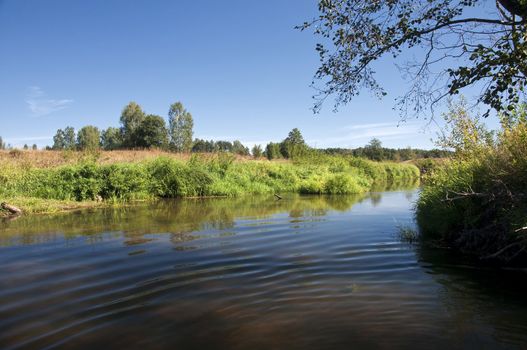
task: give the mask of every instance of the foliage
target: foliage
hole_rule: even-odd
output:
[[[397,149],[382,147],[382,156],[381,160],[386,161],[403,161],[419,159],[438,158],[444,158],[449,156],[453,153],[449,150],[436,149],[428,150],[407,148]],[[372,154],[364,147],[360,147],[354,149],[330,148],[319,150],[324,153],[331,155],[348,155],[356,157],[367,158],[372,160]]]
[[[522,0],[497,0],[494,11],[482,10],[483,17],[471,16],[476,6],[486,4],[481,0],[433,0],[417,2],[412,0],[377,1],[373,2],[357,0],[319,0],[319,17],[298,27],[303,30],[311,28],[323,40],[315,47],[320,56],[321,64],[314,77],[324,85],[316,89],[321,92],[316,96],[315,110],[319,109],[324,100],[330,95],[336,94],[336,106],[348,102],[365,87],[380,97],[387,94],[376,78],[374,64],[387,56],[393,59],[408,57],[408,51],[419,47],[423,53],[413,61],[401,66],[403,75],[412,84],[406,95],[398,101],[402,114],[413,113],[421,115],[425,107],[433,107],[435,103],[448,95],[455,95],[462,89],[479,83],[483,88],[478,100],[499,111],[508,111],[509,106],[517,103],[525,85],[527,69],[527,43],[525,39],[527,15],[527,4]],[[443,67],[455,67],[450,70]]]
[[[454,156],[442,166],[437,168],[427,178],[417,206],[417,219],[424,237],[441,241],[461,251],[473,254],[481,258],[497,259],[502,263],[524,260],[527,242],[524,238],[527,222],[527,194],[525,188],[527,169],[527,122],[521,107],[503,119],[502,128],[493,142],[486,142],[487,131],[478,122],[476,118],[470,118],[466,110],[453,107],[447,117],[453,120],[453,128],[444,140],[456,145],[457,150]]]
[[[262,153],[263,154],[261,145],[254,145],[251,151],[253,157],[257,159],[262,157]]]
[[[75,131],[73,127],[68,126],[63,130],[59,128],[53,138],[54,142],[52,148],[56,150],[69,149],[74,149],[76,146]]]
[[[362,160],[356,163],[354,158],[320,156],[315,163],[299,160],[295,163],[278,163],[266,161],[236,161],[234,155],[229,153],[219,153],[213,156],[194,155],[187,161],[163,157],[132,163],[128,162],[109,164],[101,164],[90,158],[73,163],[56,167],[42,168],[27,166],[22,163],[16,166],[6,165],[0,177],[0,196],[8,198],[31,198],[72,201],[89,201],[101,198],[106,201],[117,201],[166,197],[211,196],[235,196],[247,194],[300,193],[319,194],[323,193],[338,194],[361,193],[367,191],[377,183],[388,183],[400,180],[413,182],[418,181],[419,175],[416,168],[410,164],[378,163]]]
[[[215,144],[215,150],[225,152],[232,152],[233,150],[233,146],[231,142],[227,141],[217,141]]]
[[[134,134],[134,138],[136,146],[142,148],[150,148],[154,147],[159,148],[165,148],[168,144],[168,132],[166,126],[165,121],[162,117],[155,115],[147,115],[142,121],[137,129]]]
[[[114,127],[109,127],[101,132],[101,144],[103,149],[106,150],[115,150],[121,148],[123,142],[121,133],[119,129]]]
[[[131,148],[139,147],[135,138],[137,131],[145,118],[145,114],[141,107],[137,103],[132,101],[123,109],[120,117],[121,129],[121,134],[124,147]]]
[[[298,157],[303,155],[307,148],[303,137],[299,129],[295,128],[289,132],[288,136],[284,139],[280,145],[280,152],[284,158],[293,158]]]
[[[94,126],[85,126],[79,130],[77,137],[77,148],[81,150],[95,150],[100,148],[100,133],[98,128]]]
[[[381,141],[377,138],[373,138],[364,149],[364,153],[368,159],[379,161],[384,159],[384,154]]]
[[[242,144],[239,140],[235,140],[232,144],[232,152],[240,155],[245,156],[250,154],[249,149]]]
[[[192,116],[183,106],[181,102],[176,102],[170,106],[169,113],[169,126],[170,144],[172,148],[178,152],[188,152],[192,149],[193,129],[193,120]]]
[[[0,150],[4,150],[6,149],[6,145],[1,136],[0,139]]]
[[[280,145],[276,143],[271,142],[266,145],[265,154],[265,156],[270,160],[281,158],[282,158],[280,151]]]
[[[64,149],[72,150],[76,148],[76,140],[75,131],[73,127],[67,126],[64,130]]]
[[[212,140],[206,141],[208,140],[199,139],[195,139],[193,143],[192,150],[191,149],[192,152],[201,153],[208,152],[210,153],[215,151],[216,149],[216,145],[214,141]]]

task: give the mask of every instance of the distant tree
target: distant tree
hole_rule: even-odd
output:
[[[135,132],[134,138],[135,138],[137,147],[148,148],[166,148],[168,144],[168,132],[166,126],[165,120],[161,117],[157,115],[147,115],[142,122]]]
[[[382,144],[380,140],[376,138],[374,138],[370,140],[370,142],[364,148],[364,149],[363,153],[370,159],[379,161],[384,159],[384,151],[382,147]]]
[[[207,145],[206,140],[199,139],[195,139],[192,147],[191,152],[199,153],[208,152],[207,149]]]
[[[251,152],[254,158],[261,158],[262,156],[262,149],[261,145],[254,145]]]
[[[25,150],[29,150],[29,146],[26,144],[24,144],[23,149]]]
[[[399,150],[399,152],[401,160],[405,161],[406,160],[414,159],[416,158],[416,154],[414,150],[410,147],[409,147]]]
[[[244,146],[239,140],[235,140],[232,144],[232,152],[244,156],[249,155],[249,151],[248,147]]]
[[[293,158],[298,156],[304,153],[307,147],[300,131],[298,128],[293,128],[289,133],[287,137],[280,145],[280,151],[282,155],[286,158]]]
[[[113,150],[121,148],[123,143],[121,133],[119,129],[114,127],[109,127],[101,132],[101,144],[103,149],[106,150]]]
[[[265,152],[264,152],[266,157],[270,160],[274,159],[281,158],[280,145],[281,144],[269,142],[266,146]]]
[[[65,140],[65,134],[63,130],[59,128],[53,138],[53,144],[52,149],[57,150],[65,149],[66,145]]]
[[[69,126],[64,129],[64,148],[67,149],[71,149],[69,150],[75,149],[76,145],[75,129]]]
[[[171,105],[169,111],[169,132],[171,148],[178,152],[188,152],[192,150],[193,128],[193,120],[192,116],[183,106],[179,101]]]
[[[37,150],[38,148],[36,144],[33,144],[32,146],[32,150]]]
[[[145,118],[145,114],[142,109],[140,105],[132,101],[127,105],[123,109],[120,117],[121,129],[121,134],[124,148],[125,147],[129,148],[140,147],[137,141],[134,137],[138,134],[136,132],[138,128],[141,124]]]
[[[215,142],[215,148],[217,151],[226,152],[232,152],[233,150],[233,145],[232,143],[228,141],[224,141],[220,140]]]
[[[6,147],[6,145],[1,136],[0,139],[0,150],[4,150]]]
[[[193,143],[192,152],[196,152],[200,153],[207,152],[214,152],[215,150],[215,145],[214,141],[210,140],[210,141],[199,139],[195,139]]]
[[[77,137],[77,148],[80,150],[96,150],[100,148],[100,132],[98,128],[94,126],[88,125],[90,126],[85,126],[79,130]]]

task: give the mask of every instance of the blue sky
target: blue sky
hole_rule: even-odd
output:
[[[325,105],[321,113],[315,116],[311,111],[313,90],[308,86],[319,63],[314,47],[317,40],[311,33],[294,30],[295,26],[316,15],[317,7],[315,0],[220,1],[190,0],[169,1],[153,0],[24,0],[0,0],[0,136],[13,145],[36,144],[40,146],[51,144],[55,130],[70,125],[77,129],[88,124],[102,128],[118,126],[120,111],[131,100],[138,102],[146,112],[166,116],[170,104],[179,100],[194,116],[195,138],[239,140],[249,145],[282,140],[292,128],[299,127],[309,145],[319,147],[355,147],[364,145],[373,137],[379,137],[385,146],[432,148],[431,138],[435,136],[435,129],[427,127],[423,119],[399,124],[399,114],[393,110],[394,100],[405,88],[395,66],[389,62],[379,65],[378,74],[390,94],[381,102],[366,91],[349,105],[334,113],[332,104]]]

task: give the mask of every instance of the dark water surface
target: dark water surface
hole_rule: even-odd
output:
[[[281,201],[266,197],[169,201],[118,209],[86,211],[54,216],[33,216],[0,223],[0,348],[98,348],[146,349],[155,348],[202,349],[389,349],[527,348],[527,289],[525,271],[497,271],[474,268],[443,251],[420,248],[399,242],[397,226],[412,224],[412,206],[418,192],[412,190],[337,197],[307,197],[287,196]]]

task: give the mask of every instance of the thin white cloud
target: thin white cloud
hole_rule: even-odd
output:
[[[39,86],[33,86],[28,88],[28,93],[26,98],[26,102],[32,114],[33,115],[38,117],[48,115],[57,111],[64,109],[70,105],[74,101],[71,99],[51,99],[47,97],[45,93]]]
[[[309,144],[319,147],[356,147],[366,143],[368,141],[373,138],[379,138],[381,141],[386,140],[407,140],[412,136],[414,137],[424,131],[422,124],[418,123],[371,123],[367,124],[349,125],[342,128],[339,134],[317,139],[308,140]]]

